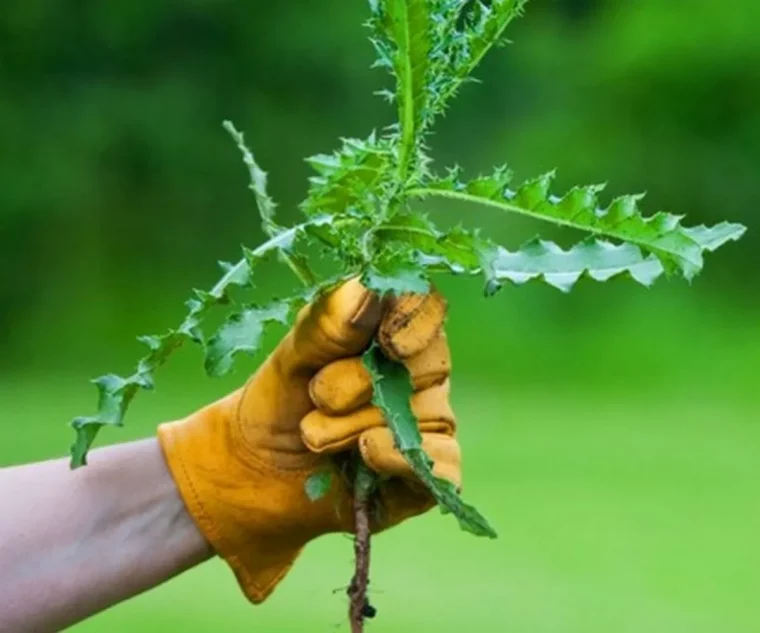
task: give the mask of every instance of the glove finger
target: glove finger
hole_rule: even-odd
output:
[[[331,416],[317,409],[310,412],[301,420],[301,436],[304,443],[311,451],[318,453],[333,453],[346,450],[356,445],[361,434],[370,429],[385,426],[386,422],[382,411],[375,406],[367,405],[352,413],[341,416]],[[448,400],[449,382],[445,382],[414,394],[410,401],[412,410],[418,420],[419,429],[424,432],[435,432],[453,435],[455,431],[455,417]]]
[[[322,411],[330,415],[344,415],[369,403],[372,396],[372,384],[369,373],[364,366],[361,357],[353,357],[338,360],[322,368],[310,382],[309,390],[312,401]],[[449,376],[451,367],[450,352],[446,341],[445,334],[441,331],[420,353],[404,361],[410,373],[415,391],[420,391],[441,383]]]
[[[304,443],[309,450],[315,453],[337,453],[351,449],[356,445],[362,433],[370,429],[385,426],[385,421],[381,412],[374,407],[366,407],[349,416],[331,417],[317,411],[310,413],[304,418],[301,428],[301,436]],[[418,423],[420,431],[446,434],[451,433],[451,423],[443,420],[432,420]]]
[[[368,430],[361,435],[359,442],[359,446],[363,460],[374,471],[384,476],[399,477],[415,480],[417,479],[410,466],[399,450],[395,447],[393,437],[389,429],[381,427]],[[433,475],[449,481],[459,488],[461,484],[461,453],[459,445],[455,437],[440,433],[422,432],[422,448],[433,460]]]
[[[379,342],[385,354],[396,361],[409,358],[423,351],[439,333],[443,325],[447,308],[445,298],[434,290],[427,294],[407,294],[391,298],[381,321],[377,336]]]
[[[305,370],[316,370],[337,359],[357,355],[368,346],[382,318],[383,304],[377,295],[364,287],[357,278],[353,278],[300,310],[293,328],[278,350],[282,364],[292,371]]]

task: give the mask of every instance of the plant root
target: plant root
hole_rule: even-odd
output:
[[[371,542],[370,517],[372,492],[374,487],[374,475],[362,465],[357,473],[354,488],[354,508],[355,530],[354,542],[355,564],[354,574],[347,591],[350,599],[349,618],[351,633],[363,633],[365,619],[372,618],[376,615],[376,609],[370,605],[367,596],[369,577]]]

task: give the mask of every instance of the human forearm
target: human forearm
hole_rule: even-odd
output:
[[[186,512],[156,441],[149,439],[93,452],[88,468],[70,472],[65,459],[0,470],[0,633],[23,633],[57,631],[129,597],[148,589],[209,558],[212,552]]]

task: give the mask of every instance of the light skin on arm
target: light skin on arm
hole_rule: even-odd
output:
[[[102,610],[153,587],[210,558],[214,554],[187,512],[167,468],[157,440],[151,439],[93,451],[88,468],[71,472],[65,459],[23,466],[0,469],[0,497],[3,509],[0,515],[0,633],[42,633],[58,631]]]

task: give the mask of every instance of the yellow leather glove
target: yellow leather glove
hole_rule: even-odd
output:
[[[434,504],[396,449],[379,410],[369,404],[373,388],[359,357],[376,334],[386,353],[408,364],[417,391],[411,401],[423,432],[423,446],[434,460],[436,474],[460,485],[460,451],[454,436],[455,422],[448,400],[449,353],[442,330],[446,303],[437,295],[409,296],[384,303],[353,279],[300,312],[293,328],[243,388],[183,420],[161,425],[157,431],[169,468],[191,515],[210,544],[231,565],[246,596],[255,603],[263,601],[288,571],[307,542],[327,532],[354,532],[351,488],[338,471],[330,454],[358,447],[366,464],[385,478],[378,492],[382,510],[371,529],[375,533],[427,510]],[[305,482],[312,474],[332,468],[332,485],[329,494],[314,503],[305,495]]]

